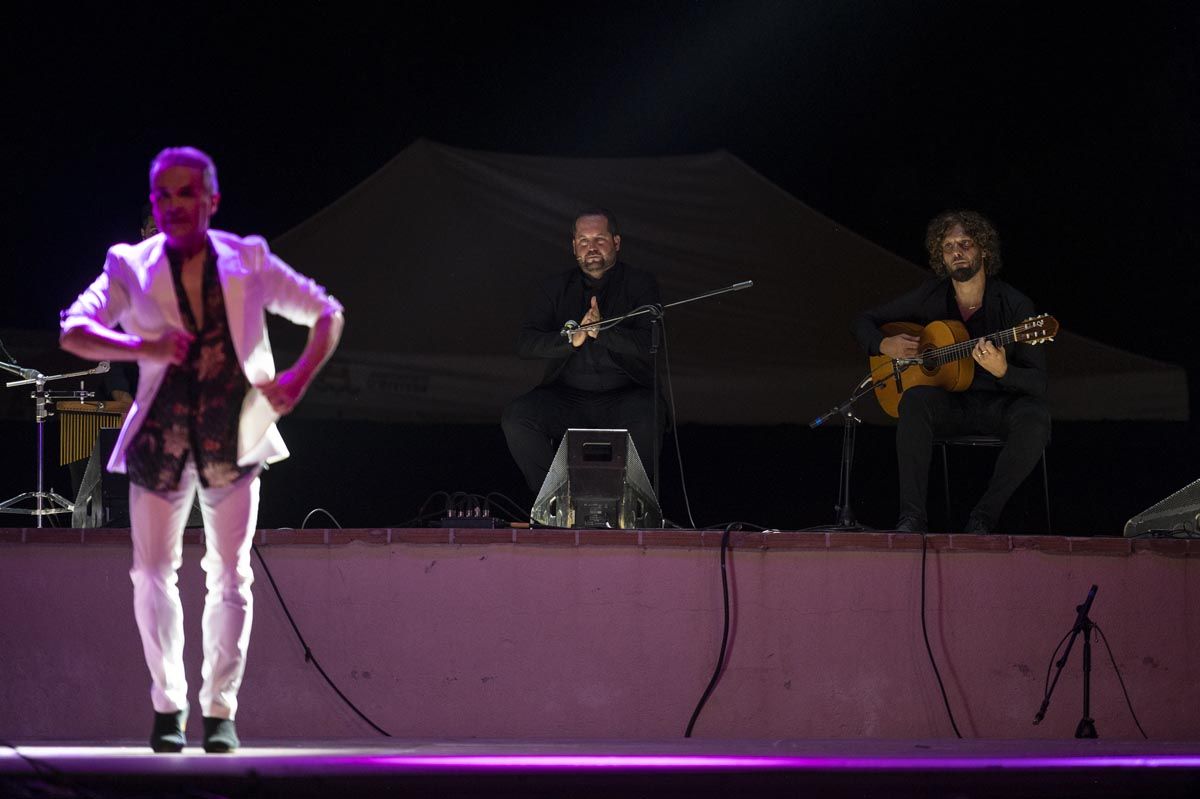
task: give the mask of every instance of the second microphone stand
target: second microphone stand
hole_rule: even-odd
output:
[[[867,376],[844,402],[809,423],[810,430],[820,427],[836,416],[841,416],[843,420],[843,439],[840,466],[838,504],[834,507],[838,515],[834,525],[809,529],[817,530],[859,532],[870,529],[858,523],[851,506],[851,478],[854,456],[857,426],[863,422],[853,412],[853,406],[861,399],[895,379],[899,385],[901,371],[908,365],[902,362],[893,361],[892,372],[881,378],[876,379],[873,373]]]

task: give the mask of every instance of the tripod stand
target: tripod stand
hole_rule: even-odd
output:
[[[1094,739],[1098,737],[1094,721],[1090,714],[1091,633],[1095,626],[1089,617],[1090,610],[1098,590],[1098,585],[1092,585],[1088,595],[1084,603],[1076,607],[1077,617],[1064,653],[1056,664],[1057,670],[1053,681],[1049,687],[1032,724],[1039,725],[1044,718],[1049,705],[1051,696],[1067,661],[1076,638],[1083,632],[1083,706],[1081,719],[1077,726],[1074,737],[1080,739]]]
[[[52,490],[48,492],[44,490],[44,427],[46,419],[53,414],[53,401],[67,399],[86,399],[95,395],[91,392],[47,392],[46,384],[54,381],[105,373],[109,371],[109,363],[104,360],[93,369],[65,374],[46,376],[34,369],[28,369],[12,364],[0,362],[0,368],[18,375],[23,379],[7,382],[6,387],[30,385],[34,387],[30,396],[35,402],[35,420],[37,425],[36,448],[36,491],[22,493],[0,503],[0,513],[18,514],[35,516],[37,529],[43,527],[43,516],[72,513],[74,509],[73,503]],[[24,508],[15,506],[30,499],[35,501],[35,508]]]

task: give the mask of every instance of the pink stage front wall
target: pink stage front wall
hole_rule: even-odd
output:
[[[260,532],[260,548],[315,656],[348,696],[393,737],[412,739],[667,739],[680,737],[714,665],[721,636],[720,533],[653,531],[633,533],[530,531],[361,530]],[[1032,726],[1051,655],[1092,583],[1100,585],[1092,616],[1106,634],[1142,725],[1152,739],[1200,740],[1200,541],[930,536],[927,625],[960,731],[968,738],[1070,738],[1081,715],[1081,646],[1076,646],[1043,725]],[[736,739],[943,738],[953,735],[922,640],[920,536],[892,534],[738,533],[729,557],[734,622],[726,672],[696,726],[695,737]],[[149,727],[148,681],[132,616],[127,531],[0,530],[0,736],[11,741],[142,739]],[[376,734],[346,708],[308,663],[256,559],[255,625],[238,723],[244,739],[365,739]],[[1102,739],[1139,738],[1103,642],[1095,643],[1091,711]],[[181,583],[185,603],[193,703],[199,679],[199,625],[203,588],[198,541],[190,531]]]

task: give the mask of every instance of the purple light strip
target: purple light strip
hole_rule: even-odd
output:
[[[439,770],[479,769],[484,770],[611,770],[615,769],[676,771],[681,770],[755,770],[890,771],[968,770],[992,768],[1056,770],[1110,768],[1200,768],[1200,756],[1103,756],[1065,757],[855,758],[718,756],[574,755],[449,755],[428,757],[396,756],[356,758],[349,759],[361,763],[371,762],[392,767]]]
[[[236,772],[250,766],[264,773],[435,773],[473,772],[501,774],[573,772],[585,773],[690,772],[726,773],[781,772],[869,773],[968,772],[975,770],[1031,771],[1114,770],[1121,769],[1200,770],[1200,754],[1124,754],[1069,756],[1034,756],[1006,755],[840,757],[731,754],[625,754],[612,752],[581,755],[545,753],[416,755],[383,750],[334,753],[327,749],[247,748],[229,758],[215,759],[187,752],[178,759],[152,755],[144,748],[22,746],[19,750],[28,756],[59,763],[86,764],[89,769],[121,774],[153,763],[153,770],[175,770],[182,763],[203,763],[205,771],[229,769]],[[0,751],[0,766],[19,759],[15,752]]]

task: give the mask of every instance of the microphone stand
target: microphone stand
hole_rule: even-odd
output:
[[[861,399],[894,379],[899,387],[901,380],[901,371],[911,365],[920,365],[921,358],[892,360],[892,373],[878,379],[869,374],[858,386],[847,400],[809,423],[810,429],[816,429],[837,415],[843,417],[843,440],[840,466],[838,503],[835,507],[838,516],[834,526],[810,528],[815,531],[839,531],[858,532],[870,529],[858,523],[851,507],[851,477],[854,455],[857,425],[863,423],[852,411],[853,405]]]
[[[666,304],[650,304],[641,306],[623,315],[584,325],[569,320],[564,326],[560,334],[569,340],[575,334],[592,330],[601,331],[615,326],[628,319],[651,314],[651,332],[650,353],[652,357],[652,422],[655,427],[656,433],[652,456],[652,486],[655,496],[659,498],[660,454],[660,442],[661,434],[657,434],[658,374],[657,352],[660,342],[660,332],[659,325],[663,318],[666,309],[753,287],[753,281],[748,280]]]
[[[1056,664],[1057,670],[1053,680],[1033,721],[1035,726],[1041,723],[1046,714],[1052,694],[1070,654],[1073,644],[1081,632],[1084,636],[1083,651],[1083,707],[1081,719],[1077,726],[1074,737],[1078,739],[1096,739],[1098,736],[1094,721],[1090,715],[1091,632],[1095,626],[1088,616],[1098,589],[1098,585],[1092,585],[1084,603],[1076,607],[1077,617],[1064,653]]]
[[[37,484],[34,492],[25,492],[0,503],[0,513],[35,515],[37,528],[43,528],[43,517],[48,515],[72,513],[74,509],[73,503],[52,490],[48,492],[44,490],[44,422],[53,412],[52,408],[54,400],[75,399],[83,400],[93,396],[94,392],[46,392],[45,383],[66,379],[106,373],[110,370],[109,361],[102,361],[93,369],[58,375],[46,376],[34,369],[23,368],[16,364],[0,362],[0,369],[16,374],[23,379],[7,382],[6,387],[34,385],[31,397],[35,402],[35,419],[37,424],[36,461]],[[28,499],[35,499],[35,509],[12,507]],[[46,502],[59,507],[46,507]]]
[[[662,319],[662,310],[658,309],[651,317],[650,338],[650,352],[652,360],[652,379],[651,418],[656,430],[652,455],[652,487],[656,497],[659,497],[660,460],[661,435],[657,429],[658,381],[659,373],[657,355],[660,342],[660,323]]]

